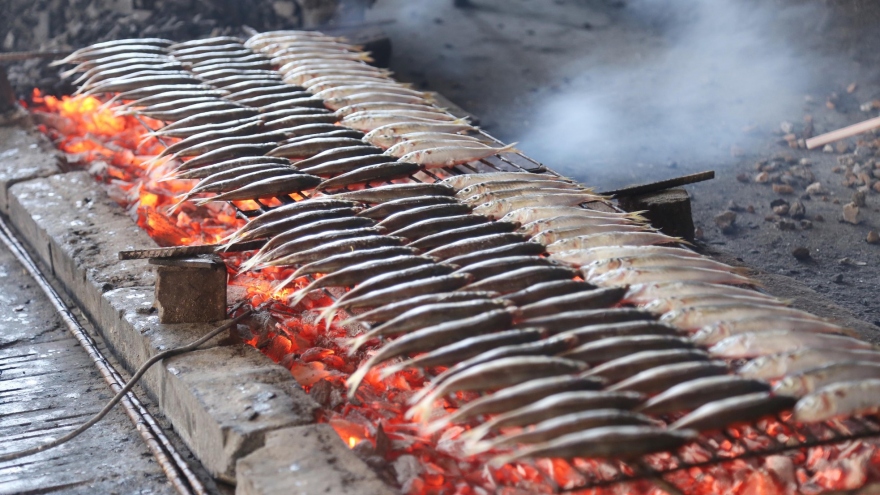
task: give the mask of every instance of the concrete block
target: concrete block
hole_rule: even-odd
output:
[[[162,323],[188,323],[218,321],[226,318],[227,292],[227,272],[225,263],[203,259],[194,259],[182,264],[161,264],[157,269],[157,280],[155,294],[155,304],[159,313],[159,318]]]
[[[0,127],[0,209],[4,214],[8,214],[8,189],[16,183],[40,177],[45,177],[59,173],[57,153],[51,143],[41,134],[33,130],[27,130],[18,126]]]
[[[238,461],[237,467],[238,479],[235,495],[262,495],[315,494],[322,493],[338,495],[390,495],[397,492],[380,480],[376,474],[346,446],[332,428],[327,423],[293,428],[287,428],[270,433],[267,437],[265,446]]]
[[[56,277],[66,285],[68,291],[92,319],[96,319],[103,293],[121,287],[152,286],[156,278],[144,260],[119,261],[117,255],[118,251],[133,248],[154,247],[155,243],[126,214],[86,172],[74,172],[18,183],[10,188],[8,213],[14,225]]]
[[[627,197],[622,197],[618,200],[621,207],[628,211],[646,211],[645,215],[652,225],[668,235],[681,237],[693,242],[695,229],[693,222],[690,201],[687,191],[683,189],[670,189],[668,190]]]

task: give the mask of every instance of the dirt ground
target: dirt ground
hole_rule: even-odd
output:
[[[689,186],[696,222],[705,242],[763,270],[793,277],[875,325],[880,325],[880,245],[866,242],[870,231],[880,231],[880,185],[869,188],[880,176],[874,166],[877,149],[872,134],[848,141],[829,152],[797,148],[798,140],[877,116],[880,96],[880,4],[871,1],[843,0],[644,0],[472,0],[457,8],[451,0],[379,0],[368,15],[371,20],[395,19],[384,27],[393,43],[392,68],[399,78],[441,93],[479,118],[484,129],[550,167],[600,189],[661,179],[703,170],[717,170],[715,181]],[[842,221],[843,208],[859,187],[867,189],[856,225]],[[714,217],[732,208],[736,223],[723,233]],[[791,252],[804,247],[810,255],[797,258]]]

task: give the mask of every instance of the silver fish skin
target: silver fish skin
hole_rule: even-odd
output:
[[[420,166],[415,164],[397,161],[398,162],[387,162],[370,165],[345,173],[336,176],[324,181],[316,187],[316,190],[323,191],[334,189],[339,189],[357,184],[367,184],[377,182],[384,182],[411,176],[420,170]]]
[[[500,294],[488,292],[445,292],[421,295],[395,302],[351,317],[340,323],[344,326],[359,323],[376,323],[388,321],[405,312],[423,305],[440,303],[463,302],[479,299],[490,299],[497,298]]]
[[[458,191],[472,185],[477,184],[497,181],[520,180],[551,180],[566,181],[570,182],[570,180],[555,175],[527,172],[494,172],[490,173],[467,174],[454,176],[443,180],[443,182],[454,188]]]
[[[519,444],[534,444],[553,440],[564,435],[594,428],[609,426],[648,426],[657,425],[656,421],[642,414],[618,409],[597,409],[563,415],[537,423],[532,429],[516,434],[501,436],[493,439],[485,445],[477,448],[471,453]]]
[[[527,187],[535,187],[540,188],[549,187],[569,190],[578,189],[583,189],[580,185],[554,178],[545,178],[533,173],[535,178],[512,179],[497,181],[478,182],[457,190],[456,197],[462,199],[488,192],[493,192],[510,190],[514,189],[518,190]]]
[[[157,155],[157,158],[173,155],[178,152],[193,146],[221,138],[241,136],[250,134],[261,128],[262,123],[255,120],[231,128],[217,129],[195,134],[184,139],[167,147]]]
[[[524,195],[560,195],[569,196],[573,194],[581,194],[580,190],[561,187],[557,187],[555,183],[549,182],[550,183],[535,184],[516,189],[510,189],[495,191],[489,191],[459,199],[465,203],[475,206],[482,205],[496,201],[514,199]],[[447,141],[442,144],[451,143],[459,143],[456,141]],[[431,146],[432,143],[424,143],[425,147]],[[404,143],[395,147],[405,146],[409,143]],[[409,147],[414,147],[418,144],[413,144]],[[388,153],[393,150],[393,148],[385,153]],[[489,150],[494,149],[486,147]]]
[[[774,416],[784,411],[792,409],[796,402],[795,398],[772,394],[767,392],[757,392],[719,400],[705,404],[673,423],[669,428],[673,430],[687,429],[702,432],[717,430],[733,426],[752,423],[768,416]]]
[[[644,351],[655,350],[682,349],[692,348],[693,344],[685,338],[666,335],[632,335],[628,336],[610,337],[583,344],[562,354],[563,357],[582,361],[593,366],[635,353]]]
[[[435,218],[441,218],[466,214],[472,209],[465,205],[455,202],[451,198],[447,198],[452,202],[435,203],[422,206],[417,206],[410,208],[388,215],[383,215],[378,218],[385,218],[378,224],[393,231],[403,228],[424,220]],[[383,205],[378,205],[370,209],[374,212],[365,211],[359,216],[366,216],[371,217],[375,216],[375,209]]]
[[[408,183],[404,184],[394,184],[356,191],[334,194],[333,197],[337,199],[346,199],[366,203],[377,204],[399,198],[431,195],[446,196],[452,196],[455,191],[451,188],[439,183],[421,184],[423,183]]]
[[[608,390],[624,390],[633,391],[648,395],[659,393],[672,386],[698,378],[727,374],[729,370],[727,364],[722,361],[694,361],[677,363],[660,366],[643,371],[611,386]]]
[[[169,129],[169,126],[176,126],[176,123],[170,124],[156,131],[150,132],[143,135],[147,137],[172,138],[185,138],[213,131],[220,131],[229,129],[246,123],[259,122],[259,119],[255,116],[243,118],[224,122],[208,123],[195,125],[187,127],[173,128]]]
[[[551,195],[541,194],[528,194],[512,198],[501,199],[485,203],[475,208],[475,213],[486,215],[494,219],[499,219],[512,212],[525,207],[575,207],[581,204],[593,201],[600,201],[606,198],[585,192],[578,192],[570,194],[555,194]]]
[[[182,180],[190,180],[205,179],[213,175],[240,169],[243,170],[247,167],[257,167],[268,168],[283,167],[293,171],[297,171],[293,165],[274,161],[269,161],[258,159],[254,157],[243,157],[245,158],[229,160],[212,165],[183,172],[172,177],[173,179]]]
[[[721,321],[703,327],[691,337],[696,344],[707,346],[714,345],[727,338],[745,333],[759,332],[772,330],[777,331],[782,330],[809,333],[841,334],[851,336],[857,336],[852,330],[813,317],[808,319],[780,316],[770,313],[736,320]]]
[[[502,300],[478,300],[473,301],[429,304],[414,308],[376,327],[352,340],[350,347],[352,353],[370,339],[404,334],[410,332],[445,321],[475,316],[488,311],[500,309],[512,305]]]
[[[400,271],[428,265],[432,268],[437,268],[430,259],[417,256],[405,255],[376,261],[368,261],[333,272],[313,281],[301,290],[296,291],[301,295],[298,299],[294,292],[289,299],[296,301],[290,304],[295,305],[299,300],[313,290],[328,287],[344,287],[354,285],[382,273]],[[430,273],[435,276],[441,273]]]
[[[517,306],[522,307],[539,302],[545,299],[587,291],[595,289],[592,285],[582,281],[570,280],[560,280],[540,283],[516,292],[505,295],[505,299],[509,300]],[[490,259],[475,264],[494,261],[491,259]],[[467,264],[461,270],[466,272]],[[454,259],[449,261],[454,263]]]
[[[875,413],[880,409],[880,379],[869,379],[857,381],[843,382],[831,384],[801,398],[794,407],[794,420],[803,423],[815,423],[843,417]]]
[[[719,321],[731,321],[764,316],[780,318],[785,317],[790,317],[809,320],[822,320],[807,312],[783,306],[735,302],[703,307],[677,309],[663,315],[660,320],[672,325],[691,330],[696,330]]]
[[[552,297],[527,305],[522,308],[524,318],[537,318],[567,312],[603,308],[607,308],[617,304],[626,292],[626,288],[618,287],[596,289],[591,291],[583,291]],[[560,277],[560,279],[571,279],[574,277]]]
[[[357,156],[328,161],[321,164],[304,168],[311,174],[331,177],[362,169],[367,166],[385,163],[394,163],[395,161],[392,157],[376,154],[369,154],[371,155]]]
[[[292,259],[297,259],[302,253],[307,251],[311,252],[324,246],[345,240],[371,239],[382,234],[378,229],[366,227],[366,228],[346,229],[323,231],[292,240],[270,251],[261,253],[241,265],[239,271],[248,271],[257,267],[274,266],[288,266]],[[277,287],[281,287],[294,280],[289,278],[280,283]],[[372,239],[364,242],[371,243]]]
[[[656,266],[648,268],[623,268],[607,272],[599,276],[586,279],[590,282],[600,286],[620,286],[653,283],[662,283],[674,281],[696,282],[750,286],[754,286],[758,283],[749,278],[726,271],[690,267],[670,266]],[[582,271],[583,277],[587,275]]]
[[[693,430],[673,430],[652,426],[610,426],[588,429],[580,432],[568,434],[550,441],[516,451],[511,454],[500,456],[491,462],[496,465],[501,465],[525,458],[542,458],[546,457],[563,458],[583,457],[588,458],[636,458],[650,453],[675,450],[696,439],[697,435]]]
[[[280,146],[266,153],[267,156],[278,156],[290,158],[308,158],[326,150],[344,146],[352,146],[358,144],[361,140],[350,138],[313,138],[308,140]]]
[[[207,112],[191,116],[167,125],[162,128],[158,131],[162,135],[169,135],[169,131],[189,128],[206,124],[222,124],[228,126],[230,121],[240,121],[243,119],[256,116],[258,112],[254,109],[244,108],[237,108]],[[198,132],[207,129],[200,129]]]
[[[487,290],[496,291],[504,294],[521,290],[538,283],[557,280],[570,280],[576,276],[576,271],[566,267],[558,266],[542,266],[528,266],[503,273],[475,281],[464,288],[466,290]]]
[[[832,363],[816,368],[789,375],[773,385],[773,394],[800,398],[825,386],[835,383],[849,381],[856,381],[870,379],[880,379],[880,364],[863,361],[851,361]]]
[[[532,238],[533,242],[537,242],[548,245],[561,241],[584,236],[617,232],[650,232],[652,228],[639,224],[592,223],[575,227],[549,229],[536,234]]]
[[[640,406],[637,410],[645,414],[660,415],[692,410],[711,402],[745,394],[770,391],[770,385],[762,381],[743,378],[735,375],[719,375],[699,378],[678,384],[653,397]]]
[[[647,304],[640,306],[644,309],[660,315],[673,311],[687,308],[708,307],[732,303],[766,305],[777,306],[788,306],[786,301],[770,299],[763,295],[755,297],[739,295],[740,294],[725,294],[723,295],[713,294],[682,297],[671,297],[664,299],[657,299]]]
[[[303,240],[305,237],[337,230],[349,230],[373,227],[375,232],[382,233],[386,231],[375,226],[374,222],[361,218],[347,215],[345,209],[338,210],[324,210],[327,212],[326,219],[302,223],[308,216],[296,216],[290,219],[291,228],[285,229],[273,236],[258,252],[253,258],[266,256],[267,259],[271,259],[270,253],[285,246],[289,243]],[[274,223],[265,227],[281,227]]]
[[[551,234],[555,232],[566,233],[565,237],[560,235],[556,240],[594,233],[614,231],[614,225],[620,228],[617,230],[628,231],[652,230],[646,222],[621,216],[613,216],[589,210],[583,210],[587,213],[561,215],[542,218],[521,225],[521,232],[536,236],[547,234]],[[570,236],[567,231],[587,229],[595,229],[603,227],[595,232],[585,232]],[[630,246],[629,249],[633,249],[646,246]],[[605,248],[590,248],[594,249],[607,249]],[[611,255],[620,255],[616,252]],[[612,256],[603,256],[602,259]]]
[[[553,334],[591,325],[607,324],[634,321],[651,321],[655,320],[654,316],[644,311],[633,308],[613,308],[611,309],[594,309],[570,311],[537,318],[528,318],[516,324],[517,327],[530,327],[534,326],[546,328]]]
[[[358,215],[378,220],[385,221],[396,215],[402,215],[389,222],[396,225],[390,228],[396,229],[410,224],[410,217],[421,215],[422,211],[416,211],[424,208],[446,206],[451,206],[454,211],[461,212],[456,214],[462,214],[470,211],[470,208],[457,202],[454,197],[444,196],[416,196],[393,200],[369,208]]]
[[[420,222],[400,230],[408,232],[402,236],[411,239],[410,246],[427,251],[444,247],[455,243],[496,234],[509,234],[515,229],[514,225],[504,222],[490,222],[484,217],[477,215],[464,215],[456,217],[450,217]],[[516,237],[521,240],[525,237]]]
[[[488,434],[504,427],[533,425],[537,423],[563,415],[590,410],[605,409],[614,409],[631,410],[643,401],[644,396],[635,392],[580,391],[576,392],[566,392],[549,396],[532,404],[497,416],[464,434],[470,442],[479,441]]]
[[[290,276],[294,279],[299,278],[306,275],[318,273],[330,273],[334,271],[366,261],[386,259],[397,256],[406,255],[416,255],[417,251],[401,246],[390,246],[338,254],[302,266]]]
[[[516,256],[535,256],[545,254],[544,246],[536,243],[526,242],[518,242],[520,243],[507,244],[467,253],[446,259],[444,263],[451,264],[464,267],[497,258]]]
[[[491,333],[507,329],[515,316],[515,309],[511,308],[490,311],[473,317],[447,322],[424,328],[405,335],[380,348],[378,352],[369,358],[347,381],[349,396],[353,396],[368,371],[377,365],[396,357],[417,352],[425,352],[475,335]]]
[[[752,289],[700,282],[670,282],[666,283],[649,283],[631,286],[624,301],[634,304],[647,304],[659,299],[667,299],[675,297],[683,298],[694,296],[724,296],[761,297],[771,301],[778,301],[772,296]]]
[[[234,103],[222,100],[215,101],[204,101],[173,110],[152,112],[141,110],[134,112],[138,115],[147,117],[166,122],[175,122],[193,116],[195,116],[214,111],[219,111],[231,109],[240,109],[244,107]]]
[[[381,154],[382,150],[378,148],[364,144],[359,145],[344,147],[329,150],[318,154],[310,158],[297,162],[298,168],[307,168],[319,165],[330,161],[359,156],[373,155],[377,155]]]
[[[687,256],[662,255],[618,257],[592,263],[581,268],[591,279],[609,271],[624,268],[631,268],[678,265],[679,266],[701,268],[738,273],[742,273],[742,270],[707,258],[698,258]]]
[[[383,235],[371,235],[373,236],[362,237],[351,239],[346,239],[328,244],[324,244],[315,248],[300,252],[290,257],[286,260],[291,266],[307,264],[333,255],[356,250],[377,248],[378,247],[401,246],[401,239]]]
[[[253,200],[264,198],[281,196],[308,190],[314,188],[322,180],[318,177],[301,173],[297,174],[271,178],[258,181],[232,191],[226,192],[197,202],[198,207],[209,202],[220,201]]]
[[[627,213],[607,212],[579,207],[567,206],[526,206],[507,213],[501,220],[514,222],[524,225],[543,219],[564,216],[576,215],[606,219],[626,219],[643,222],[648,222],[640,213],[636,212]]]
[[[298,172],[283,165],[275,164],[260,164],[239,167],[210,175],[200,180],[198,185],[182,196],[187,197],[200,192],[216,192],[224,190],[224,186],[219,184],[235,184],[227,181],[243,180],[246,181],[253,180],[258,177],[266,177],[278,175],[293,174]],[[219,187],[209,188],[213,185],[217,185]]]
[[[579,236],[557,241],[547,246],[548,252],[553,253],[607,246],[614,246],[618,245],[633,246],[665,245],[683,243],[682,239],[655,232],[612,231],[603,233]]]
[[[767,355],[793,351],[806,348],[830,348],[858,350],[877,350],[876,346],[860,340],[850,337],[828,334],[797,332],[783,331],[750,332],[729,337],[712,346],[709,351],[713,356],[730,359],[752,358]]]
[[[130,77],[122,79],[112,79],[103,81],[94,87],[83,92],[81,94],[93,95],[111,93],[118,93],[156,85],[162,85],[199,84],[201,81],[193,76],[185,74],[152,74],[135,77]]]
[[[324,131],[315,133],[292,137],[284,140],[278,144],[290,145],[317,138],[326,139],[361,139],[361,134],[357,131],[341,128],[342,129]],[[327,124],[298,124],[293,127],[285,127],[277,130],[280,132],[284,132],[295,129],[302,128],[306,126],[329,125]]]
[[[774,380],[786,376],[837,362],[856,361],[876,363],[880,363],[880,352],[842,349],[805,348],[799,350],[777,354],[762,356],[751,360],[743,365],[737,370],[737,374],[749,378],[768,380]]]
[[[477,252],[512,244],[522,243],[526,241],[526,237],[520,234],[512,233],[499,233],[464,239],[446,245],[435,248],[425,254],[444,260],[448,260],[451,258]]]
[[[558,266],[555,262],[546,258],[535,256],[513,256],[488,260],[477,263],[456,270],[462,273],[470,273],[478,281],[523,268],[543,266],[543,267]]]
[[[522,403],[522,395],[526,395],[526,399],[533,399],[545,392],[528,389],[523,393],[516,395],[507,390],[508,387],[517,387],[522,392],[526,381],[569,375],[583,371],[587,367],[582,363],[563,358],[544,356],[515,356],[490,361],[467,369],[441,382],[433,382],[424,389],[424,393],[413,396],[409,401],[415,405],[406,413],[406,418],[421,418],[427,420],[435,401],[455,391],[487,391],[498,390],[496,396],[508,398],[500,403],[509,406]],[[602,380],[580,380],[574,385],[566,381],[561,390],[594,390],[601,388]],[[444,420],[444,425],[449,420],[460,420],[469,414],[483,414],[474,411],[475,406],[468,409],[463,409]],[[436,424],[426,430],[433,432]],[[549,386],[545,390],[553,390],[557,388]],[[499,406],[499,401],[495,401],[495,406]]]
[[[180,99],[198,97],[225,97],[228,93],[223,90],[210,90],[202,89],[200,90],[171,90],[137,99],[121,105],[117,108],[124,109],[139,107],[145,107],[151,105],[179,100]]]
[[[685,248],[668,246],[624,246],[607,246],[558,252],[554,253],[554,257],[576,267],[584,267],[596,262],[617,257],[657,256],[665,255],[700,259],[704,256]],[[529,233],[534,231],[534,223],[522,226],[521,231]]]
[[[357,297],[353,297],[344,301],[340,300],[325,311],[329,314],[339,308],[346,309],[353,309],[365,307],[377,307],[400,301],[412,296],[453,291],[463,286],[470,280],[469,276],[459,274],[457,275],[448,275],[413,281],[399,284],[370,292]]]
[[[673,349],[669,350],[649,351],[639,352],[604,363],[588,371],[585,375],[603,378],[610,383],[615,383],[649,369],[669,364],[696,361],[707,361],[711,358],[705,351],[693,349]]]
[[[230,237],[230,242],[269,237],[312,223],[331,219],[352,217],[360,210],[352,205],[357,204],[345,201],[304,201],[282,206],[277,209],[261,215],[245,225]]]
[[[680,336],[682,333],[679,329],[654,321],[641,321],[640,320],[623,322],[593,325],[589,325],[558,333],[557,336],[570,336],[575,338],[575,342],[579,346],[589,342],[593,342],[612,337],[620,337],[646,335]]]
[[[399,371],[410,368],[427,368],[452,365],[500,346],[510,346],[522,344],[534,343],[542,338],[543,332],[539,329],[518,329],[471,337],[442,347],[422,355],[385,368],[382,373],[383,378]]]

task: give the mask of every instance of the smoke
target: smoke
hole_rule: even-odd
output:
[[[561,172],[583,179],[610,177],[613,182],[628,182],[634,177],[621,177],[621,169],[633,170],[636,164],[662,165],[674,161],[698,167],[711,167],[731,158],[732,146],[749,151],[760,142],[768,142],[768,132],[778,128],[781,121],[801,118],[805,95],[815,77],[808,55],[797,48],[798,30],[810,29],[822,16],[817,14],[818,7],[779,1],[713,0],[677,0],[673,1],[633,0],[620,12],[631,31],[647,37],[650,43],[634,43],[592,48],[608,52],[604,64],[588,66],[586,56],[558,69],[557,76],[568,75],[572,81],[565,88],[544,96],[517,147]],[[637,54],[629,46],[642,46]]]

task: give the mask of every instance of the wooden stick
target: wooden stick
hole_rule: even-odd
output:
[[[823,146],[830,143],[870,131],[874,129],[880,128],[880,117],[876,117],[865,121],[817,136],[806,140],[806,145],[808,149],[812,149]]]

